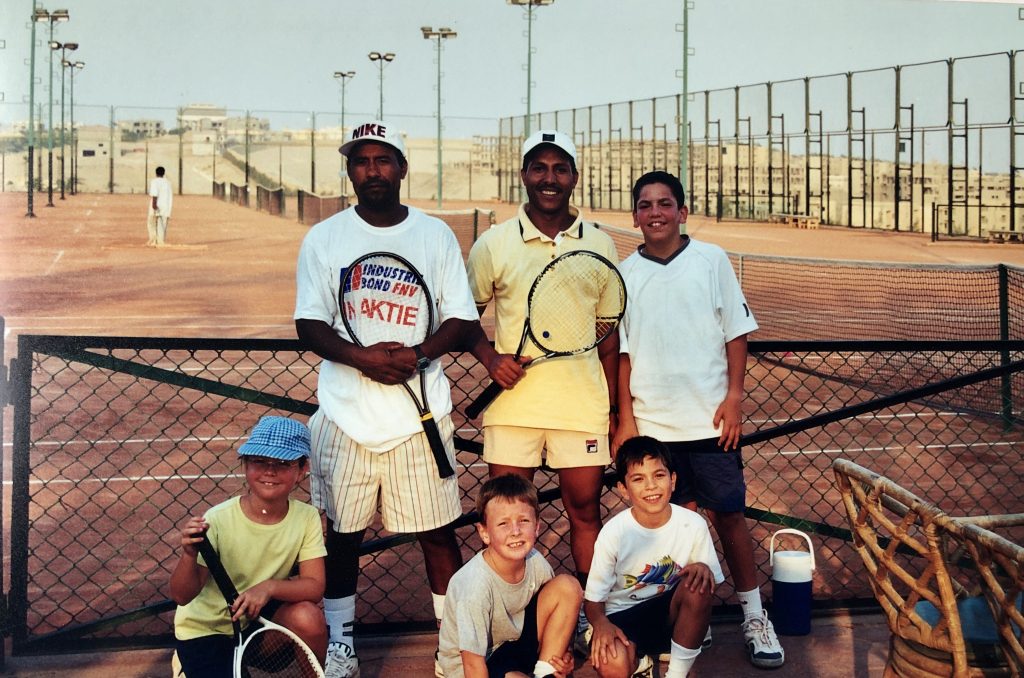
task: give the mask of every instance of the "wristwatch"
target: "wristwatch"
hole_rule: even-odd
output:
[[[429,368],[431,361],[423,352],[420,345],[414,345],[413,349],[416,356],[416,369],[422,372]]]

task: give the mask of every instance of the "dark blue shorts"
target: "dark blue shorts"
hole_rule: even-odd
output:
[[[519,639],[501,644],[486,661],[489,678],[504,678],[507,673],[514,671],[532,675],[539,656],[539,646],[537,616],[537,595],[535,594],[525,609],[523,630]]]
[[[726,451],[719,446],[717,437],[702,440],[665,443],[671,453],[676,474],[676,486],[672,496],[672,502],[681,505],[695,501],[699,507],[722,513],[744,512],[746,488],[744,480],[741,448]]]
[[[624,633],[637,647],[637,655],[656,655],[667,651],[670,647],[674,621],[670,619],[670,608],[675,589],[673,588],[652,599],[645,600],[627,609],[608,615],[608,619]]]

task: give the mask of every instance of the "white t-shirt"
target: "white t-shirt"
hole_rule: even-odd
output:
[[[543,585],[554,577],[552,567],[538,551],[532,550],[525,560],[526,569],[522,581],[512,584],[503,579],[485,562],[482,550],[453,575],[448,586],[442,623],[439,633],[439,661],[447,678],[460,678],[464,675],[461,652],[466,651],[488,658],[502,643],[515,640],[521,636],[525,621],[525,608]]]
[[[627,609],[636,604],[673,590],[678,583],[682,568],[693,562],[703,562],[710,568],[716,583],[721,583],[724,578],[707,525],[702,515],[671,503],[672,514],[668,522],[659,528],[649,529],[642,526],[633,517],[631,509],[623,510],[607,522],[599,533],[585,592],[585,601],[604,602],[606,615]]]
[[[374,227],[359,217],[354,208],[347,209],[313,226],[303,241],[298,260],[295,319],[319,320],[329,324],[342,339],[352,341],[344,327],[339,308],[339,287],[344,270],[359,256],[376,251],[396,253],[411,262],[423,276],[437,308],[434,331],[446,319],[478,320],[478,316],[468,283],[459,245],[451,229],[442,221],[409,206],[407,219],[392,227]],[[323,413],[356,442],[372,450],[387,451],[422,430],[419,415],[411,398],[401,385],[384,385],[370,379],[354,368],[324,359],[320,367],[317,395]],[[434,360],[426,372],[428,405],[437,420],[452,411],[450,388],[439,360]]]
[[[155,212],[158,216],[170,217],[171,213],[173,197],[173,191],[170,181],[165,177],[157,177],[151,180],[149,191],[150,198],[157,198],[157,208]],[[150,200],[150,211],[152,211],[152,200]]]
[[[688,245],[669,260],[664,261],[635,252],[619,265],[626,284],[628,301],[625,315],[620,326],[620,353],[628,353],[631,366],[630,389],[633,400],[633,409],[639,433],[665,441],[686,441],[719,437],[720,431],[713,426],[714,414],[728,392],[728,370],[725,343],[758,329],[725,251],[716,245],[691,239]]]

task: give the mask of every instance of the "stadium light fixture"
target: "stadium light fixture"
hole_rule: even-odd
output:
[[[54,24],[69,21],[69,12],[65,9],[58,9],[48,13],[49,31],[49,39],[48,43],[50,47],[48,97],[48,201],[47,206],[53,207],[53,146],[54,142],[53,125],[53,97],[52,93],[53,77],[53,57],[59,43],[54,41]]]
[[[35,64],[36,24],[49,21],[49,13],[44,9],[35,7],[31,16],[30,58],[29,96],[28,100],[29,108],[27,161],[28,161],[27,174],[27,208],[26,217],[35,217],[33,201],[34,197],[34,171],[35,121],[34,117],[35,105],[34,100]]]
[[[60,140],[61,148],[60,165],[61,169],[60,190],[60,199],[65,200],[65,163],[66,151],[65,128],[65,76],[66,70],[70,63],[66,57],[66,51],[74,51],[78,49],[78,43],[72,42],[59,43],[59,42],[50,43],[51,50],[61,50],[61,95],[60,99],[61,115],[61,125]]]
[[[379,71],[379,95],[378,120],[383,119],[383,70],[386,63],[389,63],[395,59],[396,55],[390,52],[382,53],[374,50],[367,55],[371,62],[377,62]]]
[[[340,119],[341,143],[343,144],[345,140],[345,112],[346,108],[345,101],[345,91],[348,80],[355,76],[355,71],[335,71],[333,77],[339,81],[341,88],[341,115]],[[344,196],[346,193],[346,174],[343,167],[341,173],[341,191]]]
[[[442,209],[443,176],[442,171],[442,109],[441,82],[442,70],[441,66],[442,48],[442,40],[457,37],[457,32],[447,27],[441,27],[436,30],[429,26],[425,26],[420,28],[424,38],[428,40],[436,39],[437,57],[437,82],[436,86],[437,92],[437,208]]]
[[[527,33],[527,61],[526,65],[527,77],[526,112],[524,131],[524,137],[529,136],[530,132],[531,119],[532,81],[532,55],[533,51],[532,42],[533,6],[544,6],[553,4],[554,0],[507,0],[508,4],[519,6],[527,6],[526,16],[528,24]]]

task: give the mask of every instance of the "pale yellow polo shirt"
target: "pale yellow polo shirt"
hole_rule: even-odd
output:
[[[517,216],[484,232],[473,246],[467,264],[471,290],[478,307],[494,302],[496,314],[495,345],[499,353],[515,353],[522,334],[529,290],[540,271],[557,256],[573,250],[590,250],[617,264],[617,251],[610,237],[582,219],[577,209],[570,208],[576,221],[555,239],[549,238],[534,227],[521,204]],[[504,391],[484,413],[483,426],[505,425],[607,434],[609,425],[608,388],[596,348],[582,355],[547,359],[528,369],[525,376],[513,389]],[[527,339],[524,355],[539,356],[542,352]]]

